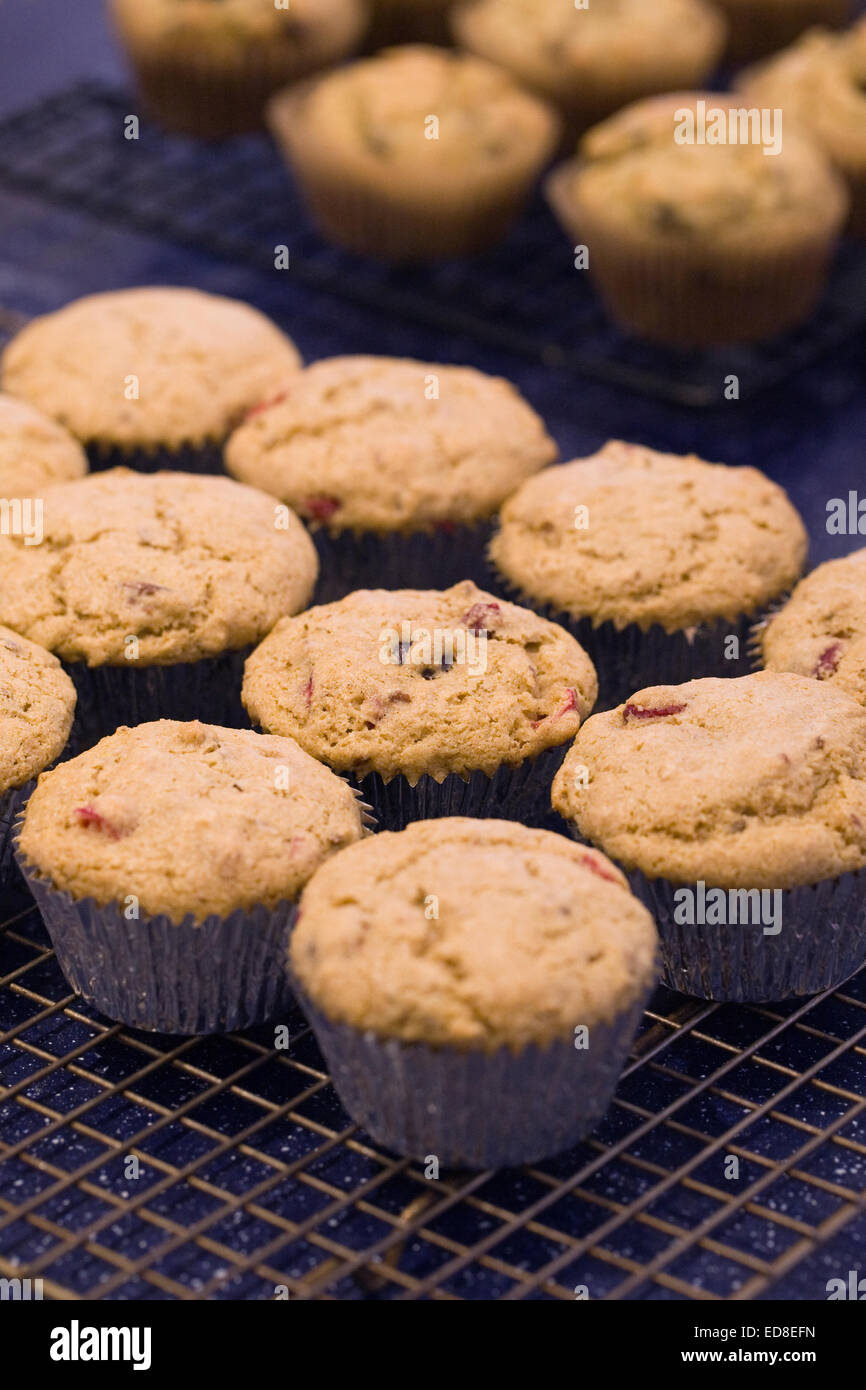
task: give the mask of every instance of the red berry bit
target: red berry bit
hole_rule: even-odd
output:
[[[314,686],[313,675],[310,676],[300,689],[306,706],[309,710],[312,701]]]
[[[605,881],[620,884],[620,878],[601,860],[600,856],[587,852],[581,855],[581,864],[594,874]]]
[[[821,680],[826,679],[833,675],[837,670],[843,649],[843,642],[837,641],[826,648],[820,657],[812,673],[813,677]]]
[[[253,418],[286,400],[289,394],[288,388],[274,396],[256,405],[249,409],[245,417],[246,420]]]
[[[122,583],[122,587],[128,594],[131,603],[140,598],[150,597],[159,592],[168,592],[166,587],[150,581],[134,581]]]
[[[312,519],[321,523],[327,522],[339,509],[341,505],[340,499],[326,495],[315,495],[304,499],[301,506],[302,513]]]
[[[685,703],[656,707],[641,707],[630,702],[625,705],[623,712],[623,723],[634,721],[654,719],[670,717],[681,713],[688,707]]]
[[[549,718],[558,719],[575,710],[579,712],[580,708],[577,692],[572,688],[568,688],[565,702],[560,710],[553,715],[537,721],[533,721],[531,726],[534,730],[538,728]]]
[[[493,629],[493,621],[501,612],[501,605],[495,601],[488,603],[476,603],[458,620],[460,625],[465,627],[474,632]]]
[[[79,824],[84,828],[92,828],[114,840],[119,840],[121,836],[121,831],[91,805],[75,808],[74,814],[78,819]]]

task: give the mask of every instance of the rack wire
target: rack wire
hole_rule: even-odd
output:
[[[337,301],[349,302],[383,316],[447,332],[542,363],[572,378],[599,380],[658,399],[695,407],[718,406],[729,374],[739,377],[740,400],[749,399],[784,381],[853,336],[866,322],[866,253],[854,244],[843,247],[821,309],[803,327],[768,344],[702,352],[669,352],[644,345],[612,328],[585,276],[573,269],[573,250],[539,197],[502,245],[471,261],[393,270],[328,246],[316,233],[272,143],[264,136],[243,137],[211,145],[166,135],[142,119],[137,140],[125,139],[125,118],[138,107],[133,97],[100,84],[84,82],[0,122],[0,182],[136,231],[156,234],[253,268],[273,272],[275,246],[289,246],[292,281]]]

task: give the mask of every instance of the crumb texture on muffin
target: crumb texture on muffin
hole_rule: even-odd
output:
[[[493,773],[500,765],[514,765],[571,739],[596,700],[597,686],[594,668],[580,645],[561,628],[524,609],[494,598],[467,580],[445,591],[363,590],[280,623],[247,660],[242,698],[252,718],[266,730],[294,737],[307,750],[336,769],[362,776],[376,771],[387,781],[400,773],[414,785],[425,772],[441,782],[448,774]]]
[[[586,721],[553,784],[553,805],[587,838],[628,869],[682,883],[701,881],[725,888],[787,888],[814,883],[866,867],[866,710],[837,687],[792,674],[763,672],[735,679],[704,679],[636,692],[626,704]]]
[[[168,472],[144,474],[121,468],[98,473],[45,491],[42,544],[30,546],[19,536],[0,536],[0,620],[70,661],[85,661],[92,666],[140,661],[144,664],[171,664],[215,655],[259,641],[281,616],[298,611],[310,600],[317,573],[316,549],[298,518],[274,499],[229,479]]]
[[[135,897],[143,915],[166,914],[178,923],[190,913],[197,921],[261,903],[270,908],[295,897],[318,866],[334,851],[350,844],[363,833],[357,800],[345,782],[306,754],[292,740],[208,725],[164,720],[119,730],[86,752],[43,775],[29,803],[21,838],[22,855],[57,889],[105,905]]]
[[[609,620],[621,628],[634,622],[645,629],[660,623],[669,633],[711,620],[751,613],[787,589],[801,575],[808,545],[805,527],[782,489],[756,469],[707,463],[694,456],[680,457],[614,440],[592,457],[548,469],[523,484],[501,510],[501,527],[491,542],[491,559],[504,576],[523,593],[575,618],[590,617],[596,625]]]
[[[145,449],[223,439],[240,421],[247,410],[280,390],[301,364],[295,345],[266,317],[246,303],[185,288],[158,287],[103,293],[76,300],[58,311],[33,320],[11,342],[2,356],[3,389],[26,400],[66,426],[78,439],[90,444]]]
[[[23,785],[54,761],[64,749],[70,733],[76,702],[75,688],[57,658],[40,646],[4,626],[0,630],[0,794]]]
[[[844,557],[824,563],[802,580],[786,604],[771,617],[761,634],[762,663],[769,670],[793,672],[823,681],[831,681],[866,706],[866,548]]]
[[[59,424],[25,401],[7,394],[0,394],[0,496],[8,498],[37,497],[46,486],[80,477],[87,473],[88,463],[82,446]]]
[[[656,933],[652,919],[605,856],[568,842],[564,837],[508,822],[455,818],[415,823],[400,833],[384,832],[346,850],[319,871],[306,890],[290,948],[292,967],[304,990],[329,1019],[403,1041],[490,1051],[565,1040],[580,1025],[591,1026],[614,1019],[646,993],[655,975]]]
[[[406,531],[428,529],[441,520],[469,524],[488,518],[521,482],[556,457],[556,448],[539,418],[510,383],[473,369],[381,357],[358,356],[327,359],[297,374],[281,400],[253,414],[228,441],[226,467],[236,477],[283,499],[304,517],[326,524],[331,530]]]

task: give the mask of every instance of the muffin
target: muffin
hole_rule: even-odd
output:
[[[0,621],[54,652],[66,662],[80,696],[75,746],[87,746],[120,725],[163,716],[246,724],[238,696],[244,655],[283,615],[298,612],[311,598],[317,572],[316,550],[299,519],[274,499],[231,480],[174,473],[143,474],[120,468],[45,490],[42,544],[30,545],[20,536],[0,535]]]
[[[524,609],[497,600],[467,580],[445,591],[362,591],[280,623],[247,660],[242,699],[254,722],[268,732],[291,736],[314,757],[355,778],[380,823],[399,829],[411,819],[463,813],[487,817],[508,816],[528,820],[545,813],[552,774],[597,696],[596,674],[588,657],[568,632]]]
[[[145,105],[156,120],[170,130],[204,138],[218,138],[262,127],[265,104],[272,94],[290,82],[345,58],[357,46],[368,18],[363,0],[227,0],[217,4],[207,0],[109,0],[116,30],[129,58]]]
[[[844,557],[824,563],[803,579],[787,602],[756,630],[757,648],[764,666],[771,671],[788,671],[832,683],[866,706],[866,548]]]
[[[510,383],[468,368],[370,356],[324,360],[296,375],[282,400],[252,414],[231,438],[226,449],[226,469],[237,478],[281,498],[314,527],[322,565],[321,602],[334,600],[363,587],[445,587],[467,576],[484,579],[484,548],[490,534],[489,520],[507,496],[531,474],[556,458],[557,451],[542,422]]]
[[[850,231],[866,236],[866,17],[847,31],[838,35],[822,29],[809,32],[795,45],[758,68],[746,72],[739,83],[745,97],[762,104],[783,109],[785,115],[808,129],[845,177],[851,198]]]
[[[279,94],[269,106],[269,122],[323,236],[357,253],[389,261],[426,261],[466,256],[479,252],[504,236],[525,203],[533,183],[557,145],[560,124],[546,104],[521,89],[505,72],[475,58],[432,47],[409,46],[390,50],[321,77],[302,89]]]
[[[371,0],[372,18],[368,36],[368,45],[374,47],[411,41],[438,44],[448,43],[450,36],[449,15],[454,0]]]
[[[554,783],[553,806],[585,837],[630,872],[632,887],[659,921],[667,983],[684,992],[719,1000],[763,1001],[810,994],[836,985],[866,962],[866,915],[863,868],[866,863],[866,710],[837,686],[788,673],[763,672],[732,680],[707,679],[641,690],[617,709],[593,717],[580,732]]]
[[[298,897],[307,880],[329,855],[361,837],[363,815],[348,785],[288,740],[194,722],[159,721],[119,730],[93,748],[41,777],[27,807],[18,843],[20,864],[36,899],[69,985],[103,1014],[133,1027],[185,1033],[225,1031],[262,1022],[289,1006],[285,958]]]
[[[25,401],[0,393],[0,496],[9,499],[39,498],[47,486],[83,476],[88,470],[87,458],[79,443],[61,426]]]
[[[66,746],[73,720],[76,699],[74,686],[56,658],[47,651],[5,627],[0,627],[0,891],[6,891],[15,876],[12,843],[12,826],[32,790],[34,778],[60,756]]]
[[[637,103],[586,133],[577,158],[558,167],[547,184],[551,206],[570,237],[589,250],[589,272],[612,319],[627,331],[655,342],[683,348],[754,341],[774,337],[810,316],[825,288],[830,260],[848,212],[848,197],[842,180],[813,141],[785,123],[760,142],[709,144],[701,140],[710,131],[729,130],[736,98],[720,93],[680,93]]]
[[[595,0],[580,8],[568,0],[466,0],[452,11],[452,28],[459,43],[479,56],[502,66],[523,84],[554,103],[563,112],[569,130],[576,134],[637,98],[667,91],[699,86],[715,68],[724,47],[727,26],[715,6],[701,0]]]
[[[597,668],[603,707],[608,708],[648,682],[675,683],[703,674],[736,675],[749,671],[748,642],[754,616],[793,585],[802,572],[808,543],[804,525],[782,489],[754,468],[724,466],[613,441],[591,457],[547,469],[524,484],[502,507],[501,525],[490,546],[490,558],[498,573],[526,602],[566,625],[589,652]]]
[[[729,41],[726,56],[729,61],[735,63],[775,52],[790,43],[809,27],[815,25],[843,25],[851,13],[851,0],[714,0],[715,5],[727,16],[729,27]]]
[[[435,1155],[443,1166],[483,1168],[531,1162],[574,1145],[598,1123],[609,1103],[656,974],[657,936],[650,916],[629,892],[625,880],[602,855],[571,845],[561,836],[503,821],[453,818],[415,823],[399,834],[383,833],[343,851],[318,871],[305,891],[290,950],[292,972],[341,1099],[351,1115],[377,1142],[421,1161]]]
[[[94,469],[124,463],[148,471],[167,466],[189,471],[220,472],[222,443],[250,408],[280,391],[301,364],[296,347],[271,321],[247,304],[193,290],[169,287],[132,289],[88,296],[31,322],[13,338],[0,359],[3,387],[62,423],[87,449]]]

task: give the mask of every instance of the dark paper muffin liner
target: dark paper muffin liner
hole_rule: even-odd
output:
[[[585,650],[595,666],[599,684],[599,695],[593,712],[597,713],[617,707],[637,691],[659,685],[676,685],[702,677],[736,677],[752,671],[750,642],[755,614],[743,614],[733,619],[720,619],[670,633],[657,624],[646,630],[634,623],[620,629],[610,620],[594,626],[590,617],[578,619],[528,595],[510,582],[488,562],[487,587],[493,584],[513,601],[531,609],[569,631]],[[728,659],[724,654],[729,637],[737,638],[739,657]]]
[[[373,1034],[330,1022],[295,986],[299,1000],[312,1025],[340,1099],[354,1121],[382,1146],[421,1161],[435,1156],[443,1167],[481,1169],[532,1163],[573,1146],[594,1129],[609,1106],[641,1017],[645,995],[610,1023],[591,1026],[587,1050],[577,1050],[571,1038],[544,1047],[528,1046],[516,1054],[504,1047],[490,1053],[431,1047],[422,1044],[380,1039]]]
[[[91,470],[95,472],[120,467],[125,467],[147,473],[152,473],[165,470],[201,474],[224,474],[222,442],[204,440],[199,443],[189,443],[173,448],[166,446],[150,448],[113,447],[98,443],[87,443],[86,450]]]
[[[569,743],[545,751],[514,766],[503,765],[490,777],[478,770],[465,779],[451,773],[441,782],[425,773],[413,787],[405,777],[399,775],[386,782],[379,773],[373,773],[357,781],[360,791],[382,829],[401,830],[415,820],[459,816],[518,820],[528,825],[540,825],[548,819],[551,784],[565,757]]]
[[[185,721],[196,720],[225,727],[250,728],[250,722],[241,701],[244,662],[253,648],[247,648],[194,662],[163,666],[148,666],[134,661],[122,666],[87,667],[84,663],[63,663],[75,686],[78,700],[70,743],[73,751],[78,754],[123,725],[131,726],[163,718]]]
[[[320,561],[320,575],[315,594],[315,603],[335,602],[358,589],[445,589],[468,578],[483,588],[488,575],[485,556],[492,529],[490,523],[473,526],[443,526],[431,532],[377,534],[348,532],[333,534],[323,528],[313,533]]]
[[[296,902],[282,902],[273,911],[263,906],[237,910],[224,917],[212,915],[196,925],[190,915],[177,925],[166,915],[143,916],[137,920],[126,920],[122,903],[101,906],[89,898],[77,900],[40,875],[17,849],[18,863],[40,911],[64,975],[71,987],[103,1015],[134,1028],[168,1033],[199,1034],[240,1030],[283,1015],[295,1002],[286,968],[288,941],[297,912]]]
[[[0,796],[0,892],[4,892],[20,880],[14,854],[15,825],[37,783],[34,778],[21,787],[9,789]]]
[[[679,992],[719,1001],[765,1002],[815,994],[838,985],[866,963],[866,874],[850,873],[809,886],[781,890],[781,929],[777,935],[764,935],[763,925],[715,924],[678,924],[674,919],[676,888],[685,886],[694,891],[696,884],[676,885],[665,879],[648,880],[639,870],[629,874],[630,887],[655,917],[662,942],[665,982]]]
[[[792,590],[776,600],[763,611],[759,617],[753,619],[749,632],[748,643],[748,648],[749,665],[752,672],[764,669],[763,650],[763,643],[764,633],[771,620],[786,606],[792,595]]]

